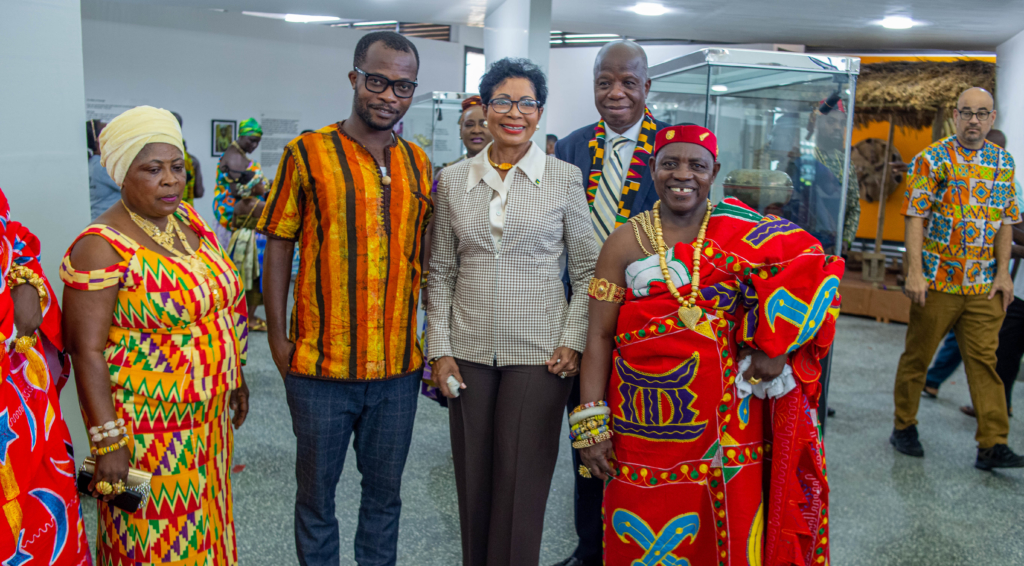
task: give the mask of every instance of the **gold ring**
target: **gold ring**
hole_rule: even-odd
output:
[[[110,495],[113,491],[113,486],[109,482],[105,481],[100,481],[95,484],[96,491],[103,495]]]
[[[568,376],[568,372],[564,371],[559,374],[559,375],[561,378],[565,378]]]
[[[590,479],[593,477],[588,467],[584,465],[580,465],[578,471],[580,476],[586,479]]]
[[[112,493],[116,495],[123,494],[126,490],[126,486],[124,480],[120,480],[112,485]]]
[[[754,378],[749,378],[748,381],[749,384],[754,385],[760,384],[762,381],[762,379]]]

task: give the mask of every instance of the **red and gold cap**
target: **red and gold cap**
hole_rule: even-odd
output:
[[[672,143],[692,143],[705,148],[712,154],[715,160],[717,160],[718,152],[718,145],[716,135],[706,128],[695,125],[681,125],[668,127],[657,132],[653,155],[657,155],[661,148]]]
[[[462,111],[465,112],[469,108],[476,105],[482,105],[483,103],[482,98],[477,95],[468,97],[461,102]]]

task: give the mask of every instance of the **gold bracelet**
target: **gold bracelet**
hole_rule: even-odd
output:
[[[594,437],[590,437],[572,442],[572,448],[577,449],[581,449],[595,445],[612,438],[613,432],[609,430]]]
[[[26,335],[17,339],[15,343],[15,351],[18,353],[25,354],[35,346],[37,342],[36,336],[32,335]]]
[[[45,283],[42,278],[30,269],[24,266],[18,265],[12,265],[7,277],[7,281],[8,285],[11,289],[22,284],[30,284],[35,288],[40,298],[40,304],[41,308],[45,308],[48,295]]]
[[[102,456],[114,452],[118,450],[126,447],[128,443],[128,436],[123,436],[120,441],[115,444],[110,445],[99,449],[93,448],[91,451],[93,456]]]
[[[625,303],[625,289],[614,284],[605,279],[593,277],[588,285],[588,296],[597,300],[619,304]]]

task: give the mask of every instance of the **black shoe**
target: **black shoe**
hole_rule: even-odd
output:
[[[923,457],[924,453],[923,448],[918,438],[918,434],[915,425],[912,425],[902,430],[894,430],[890,438],[890,443],[895,447],[897,451],[910,456],[917,457]]]
[[[601,562],[599,561],[593,564],[589,564],[579,559],[575,555],[571,555],[571,556],[564,560],[553,565],[554,566],[600,566]]]
[[[835,417],[836,413],[836,409],[829,407],[826,412],[827,417]]]
[[[1024,467],[1024,456],[1016,454],[1005,444],[996,444],[992,448],[986,449],[979,449],[975,465],[976,468],[984,470],[991,470],[995,468],[1020,468]]]

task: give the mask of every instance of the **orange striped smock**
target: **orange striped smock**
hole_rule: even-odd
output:
[[[343,131],[341,122],[298,137],[287,145],[257,230],[269,237],[299,242],[300,264],[294,288],[295,303],[291,317],[290,337],[297,347],[289,370],[293,375],[343,381],[380,380],[402,377],[423,368],[423,357],[416,335],[416,311],[420,289],[422,237],[432,209],[430,194],[432,167],[423,150],[399,137],[384,152],[391,186],[383,186],[381,169],[367,149]]]

